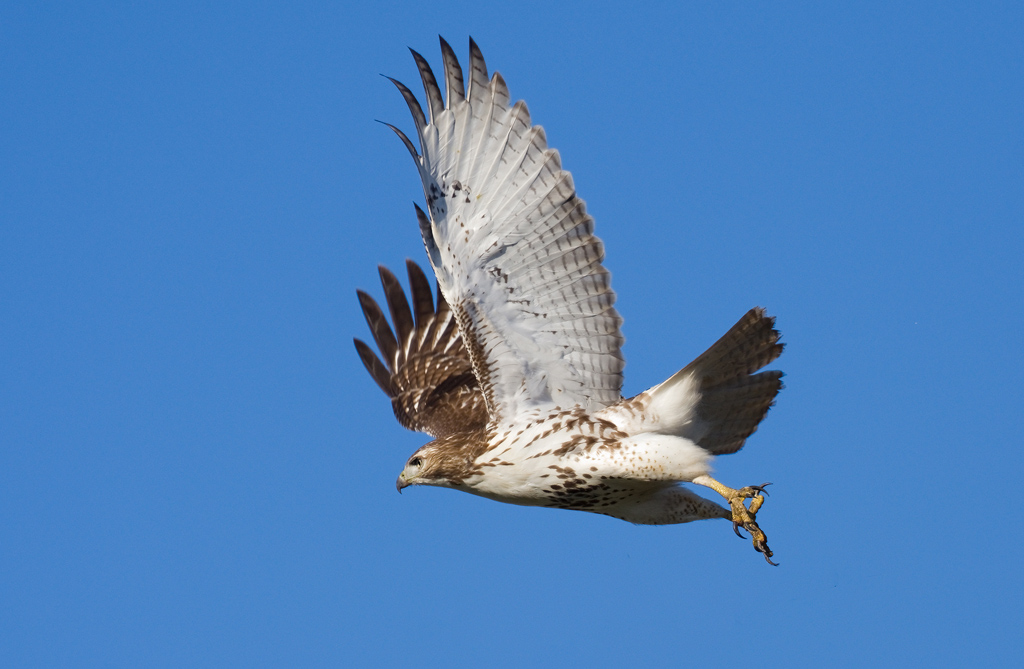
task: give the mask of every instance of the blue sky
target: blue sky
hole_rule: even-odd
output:
[[[373,9],[335,3],[182,3],[164,5],[5,3],[0,10],[0,593],[0,664],[7,666],[543,666],[547,665],[1006,666],[1019,660],[1022,591],[1019,492],[1024,470],[1019,428],[1024,234],[1024,13],[1016,3],[641,3],[379,3]],[[375,266],[423,258],[411,203],[423,201],[416,173],[402,145],[376,118],[412,129],[403,101],[381,72],[419,88],[408,45],[439,65],[438,33],[465,59],[470,34],[560,152],[604,239],[624,322],[627,394],[657,384],[697,355],[753,305],[767,306],[784,335],[786,387],[762,428],[740,453],[717,460],[718,478],[731,485],[775,482],[760,518],[781,566],[772,569],[722,521],[651,529],[589,514],[507,506],[447,490],[417,488],[396,495],[394,477],[425,437],[402,430],[352,349],[351,338],[367,334],[353,291],[359,286],[380,297]]]

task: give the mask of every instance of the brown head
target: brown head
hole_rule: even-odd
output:
[[[429,485],[445,487],[458,487],[467,476],[478,472],[474,464],[476,457],[487,449],[486,435],[482,432],[471,432],[445,436],[423,446],[410,457],[396,482],[396,487],[399,492],[408,485]]]

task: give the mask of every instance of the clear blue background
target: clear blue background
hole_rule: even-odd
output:
[[[137,3],[3,3],[0,13],[0,660],[2,666],[490,666],[1007,666],[1019,661],[1021,629],[1022,344],[1024,281],[1024,13],[1018,3],[702,3],[395,2],[338,4],[177,2],[139,8]],[[380,119],[413,129],[403,102],[382,72],[420,89],[408,45],[441,67],[436,35],[444,34],[465,62],[470,34],[559,150],[605,241],[627,339],[626,393],[658,383],[703,350],[752,305],[768,306],[785,336],[786,387],[762,428],[739,454],[718,460],[718,476],[730,485],[775,482],[760,518],[781,566],[772,569],[722,521],[651,529],[588,514],[513,507],[437,488],[395,493],[394,477],[424,436],[403,431],[352,350],[351,336],[367,336],[354,288],[381,296],[375,266],[423,257],[411,204],[423,198],[411,160]]]

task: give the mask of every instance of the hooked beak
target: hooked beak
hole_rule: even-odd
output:
[[[397,478],[396,484],[396,488],[399,493],[401,493],[403,489],[411,484],[406,480],[404,472]]]

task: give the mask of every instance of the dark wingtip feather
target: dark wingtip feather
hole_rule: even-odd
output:
[[[426,123],[426,118],[421,106],[415,96],[408,87],[394,78],[383,75],[394,84],[406,102],[414,121],[418,133],[421,137]]]
[[[417,328],[425,327],[428,322],[434,315],[434,303],[429,281],[420,266],[409,258],[406,263],[415,320]]]
[[[385,365],[365,342],[355,337],[353,340],[358,353],[365,367],[379,387],[390,397],[394,397],[396,393],[391,380],[391,373]]]
[[[378,120],[376,121],[389,128],[399,137],[413,158],[418,164],[419,154],[415,147],[406,135],[400,129],[389,123]]]
[[[452,108],[453,104],[465,100],[465,94],[463,74],[460,64],[454,51],[444,38],[439,35],[445,70],[446,91],[447,93],[446,105],[448,109]]]
[[[387,365],[392,370],[398,349],[398,344],[394,334],[381,309],[374,299],[362,290],[357,290],[357,296],[365,318],[373,336],[374,340],[382,354]]]
[[[488,84],[488,75],[486,63],[483,54],[472,37],[469,38],[470,60],[470,65],[469,82],[467,96],[471,103],[476,104],[482,101],[487,94]]]
[[[409,345],[410,335],[414,328],[413,316],[405,294],[397,277],[385,266],[381,265],[378,268],[382,285],[384,289],[386,299],[398,342],[400,346],[400,355],[404,355],[406,347]]]
[[[410,48],[410,51],[414,58],[420,73],[428,103],[428,108],[430,112],[430,122],[433,123],[435,118],[443,112],[444,106],[442,95],[436,79],[427,61],[421,54]]]

